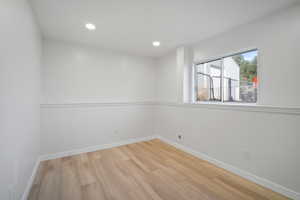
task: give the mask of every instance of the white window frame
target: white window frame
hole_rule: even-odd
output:
[[[245,106],[251,105],[249,106],[258,105],[260,98],[260,88],[261,82],[260,69],[260,52],[258,48],[247,48],[249,49],[239,50],[241,51],[236,51],[233,53],[228,54],[221,56],[216,56],[208,59],[204,59],[197,62],[194,62],[192,68],[192,103],[197,104],[208,104],[229,105],[247,105]],[[224,60],[225,58],[250,52],[252,51],[257,51],[257,77],[258,81],[257,92],[257,100],[255,103],[235,102],[224,102],[223,91],[221,91],[221,100],[220,102],[214,101],[197,101],[197,88],[196,83],[197,75],[196,71],[198,65],[203,64],[210,62],[216,61],[217,60],[221,60],[221,76],[222,80],[221,81],[223,85],[223,80]]]

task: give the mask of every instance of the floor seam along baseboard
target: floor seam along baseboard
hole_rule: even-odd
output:
[[[51,160],[68,156],[77,155],[83,153],[93,152],[94,151],[111,148],[120,146],[139,142],[148,141],[156,138],[183,151],[193,155],[200,159],[205,160],[219,167],[229,171],[232,173],[242,177],[255,183],[265,187],[279,193],[295,200],[300,200],[300,193],[294,191],[278,184],[245,171],[233,166],[220,161],[200,152],[194,150],[181,144],[175,142],[158,135],[151,136],[140,138],[133,138],[122,141],[112,143],[93,146],[56,153],[55,154],[41,155],[38,159],[35,165],[31,176],[29,180],[26,188],[22,196],[21,200],[27,200],[29,193],[34,181],[34,179],[38,170],[39,165],[41,161]]]

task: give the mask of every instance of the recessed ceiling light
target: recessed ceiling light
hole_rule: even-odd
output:
[[[152,44],[154,47],[159,47],[160,46],[160,42],[158,41],[153,41]]]
[[[89,30],[95,30],[96,28],[96,26],[95,25],[91,23],[88,23],[84,26]]]

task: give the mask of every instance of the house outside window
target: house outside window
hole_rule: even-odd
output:
[[[220,102],[243,103],[257,103],[257,88],[258,86],[257,69],[258,66],[257,61],[258,50],[252,50],[250,51],[244,52],[224,57],[206,62],[202,62],[195,65],[194,73],[195,81],[194,79],[195,87],[195,102]]]

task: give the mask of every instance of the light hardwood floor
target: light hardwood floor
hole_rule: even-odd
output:
[[[289,199],[281,195],[237,176],[227,171],[179,150],[157,139],[150,141],[132,144],[119,147],[52,160],[42,162],[30,193],[29,200],[244,200],[264,200],[268,199],[273,200],[278,200]]]

